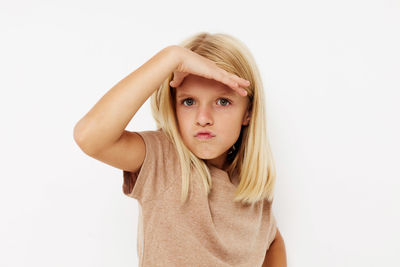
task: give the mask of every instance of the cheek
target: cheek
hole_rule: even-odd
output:
[[[179,108],[177,108],[176,111],[176,116],[179,123],[182,121],[183,114]]]
[[[179,129],[184,129],[188,127],[189,119],[187,112],[183,112],[181,109],[177,108],[176,111],[177,122],[178,124]]]

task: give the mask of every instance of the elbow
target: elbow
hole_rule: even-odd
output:
[[[87,144],[88,144],[87,139],[85,136],[83,131],[80,126],[79,121],[75,126],[73,130],[73,138],[75,142],[82,151],[89,156],[92,155],[92,151],[90,151],[90,150]]]

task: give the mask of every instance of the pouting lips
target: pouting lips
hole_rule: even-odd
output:
[[[200,133],[195,136],[199,139],[208,139],[214,137],[210,134],[206,133]]]

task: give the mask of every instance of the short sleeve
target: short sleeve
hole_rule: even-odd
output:
[[[161,195],[167,188],[171,180],[168,176],[172,172],[171,165],[176,157],[173,149],[173,145],[169,140],[164,132],[160,129],[156,131],[147,131],[135,132],[140,135],[144,141],[146,149],[145,158],[141,168],[136,172],[132,172],[123,170],[123,183],[122,187],[124,195],[137,199],[140,203],[155,199]]]
[[[271,244],[275,238],[277,230],[277,223],[276,219],[272,210],[271,209],[270,218],[270,225],[268,237],[268,248],[267,248],[268,250]]]

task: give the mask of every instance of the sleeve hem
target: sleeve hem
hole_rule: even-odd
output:
[[[151,142],[148,141],[147,138],[146,134],[142,134],[142,132],[136,132],[143,140],[145,144],[145,157],[143,162],[139,170],[134,173],[129,171],[123,170],[124,181],[123,186],[123,193],[128,196],[137,199],[138,201],[142,201],[140,194],[140,190],[144,187],[145,180],[142,176],[144,175],[145,170],[143,167],[147,168],[146,167],[149,163],[148,164],[149,159],[149,155],[148,154],[151,148]],[[135,181],[133,182],[131,177],[135,177]]]
[[[136,199],[142,204],[150,201],[158,199],[163,196],[166,191],[175,183],[168,179],[164,185],[165,188],[160,189],[155,195],[150,195],[143,190],[148,186],[146,183],[151,183],[151,178],[147,175],[154,172],[153,168],[157,165],[158,167],[157,161],[163,162],[163,159],[157,158],[149,154],[162,149],[167,151],[162,152],[167,154],[170,149],[166,145],[164,138],[168,138],[165,136],[158,136],[164,134],[160,129],[156,131],[149,131],[137,132],[142,138],[146,146],[145,158],[139,170],[134,173],[124,170],[123,171],[124,180],[123,187],[123,193],[128,196]],[[165,167],[163,163],[160,165]]]
[[[269,238],[268,243],[268,248],[267,248],[268,250],[270,246],[274,240],[276,236],[277,230],[277,224],[276,219],[273,213],[271,211],[271,226],[272,224],[271,228],[272,228]]]

